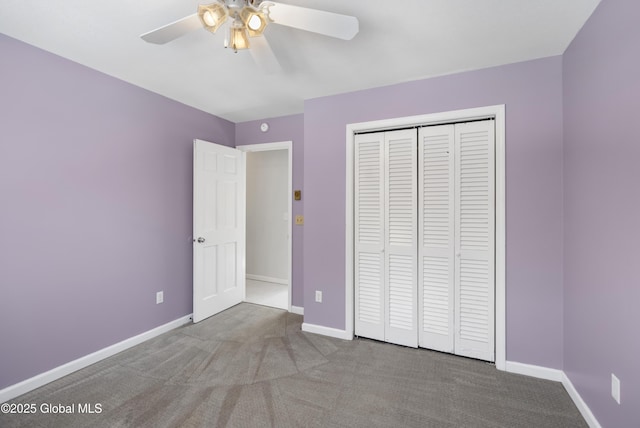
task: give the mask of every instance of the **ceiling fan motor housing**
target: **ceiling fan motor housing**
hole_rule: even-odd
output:
[[[255,2],[248,0],[224,0],[224,4],[225,3],[227,7],[234,9],[239,9],[247,5],[248,4],[252,4]]]

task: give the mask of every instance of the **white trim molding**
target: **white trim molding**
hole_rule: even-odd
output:
[[[512,373],[524,375],[546,380],[561,382],[570,397],[578,409],[590,428],[602,428],[602,427],[580,395],[564,371],[557,369],[553,369],[545,367],[510,361],[506,361],[505,367],[505,371]]]
[[[292,313],[299,315],[304,315],[304,309],[303,307],[295,306],[292,305],[290,311]]]
[[[443,124],[490,118],[495,119],[495,222],[495,363],[498,370],[505,370],[506,356],[506,195],[505,130],[506,129],[505,104],[423,115],[350,124],[346,125],[346,222],[345,245],[346,262],[345,269],[345,330],[352,339],[354,331],[354,206],[354,138],[356,133],[378,131],[417,126]]]
[[[137,345],[188,323],[192,322],[192,314],[190,314],[165,324],[102,349],[67,363],[23,381],[0,390],[0,403],[3,403],[77,371]]]
[[[563,372],[561,381],[565,389],[571,398],[590,428],[602,428],[602,427],[595,417],[590,409],[584,401],[572,383],[567,375]]]
[[[287,279],[277,278],[260,275],[256,275],[247,273],[246,275],[246,279],[252,280],[272,283],[286,285],[289,283]]]
[[[302,323],[302,331],[317,334],[336,338],[346,340],[353,340],[353,335],[348,333],[347,331],[323,326],[306,323]]]
[[[519,374],[552,381],[561,382],[563,378],[563,374],[562,370],[556,369],[516,362],[506,361],[505,367],[505,371],[512,373]]]

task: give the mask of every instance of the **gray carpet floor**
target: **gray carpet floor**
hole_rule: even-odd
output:
[[[76,405],[73,414],[0,415],[0,427],[351,427],[458,427],[553,428],[588,427],[561,384],[498,371],[492,364],[420,349],[413,349],[362,339],[345,341],[301,332],[302,317],[281,310],[244,303],[197,324],[181,327],[10,401],[20,403]],[[78,403],[101,404],[102,413],[78,414]]]

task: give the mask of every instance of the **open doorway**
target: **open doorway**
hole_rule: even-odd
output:
[[[246,159],[246,294],[245,301],[257,304],[290,310],[291,300],[291,197],[292,191],[291,142],[238,146],[237,149],[247,152]]]

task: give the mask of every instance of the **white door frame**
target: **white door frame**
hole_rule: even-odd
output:
[[[279,142],[245,145],[237,145],[236,149],[246,152],[258,152],[280,150],[287,150],[288,162],[288,194],[289,196],[287,200],[288,220],[287,230],[289,235],[288,244],[288,261],[289,265],[287,270],[288,274],[287,283],[288,281],[288,311],[291,312],[292,308],[292,243],[293,239],[292,218],[292,197],[293,193],[292,180],[292,171],[293,167],[292,162],[292,141],[282,141],[284,142]]]
[[[345,245],[346,249],[345,304],[345,334],[348,339],[353,339],[354,333],[354,175],[354,138],[356,133],[388,130],[408,127],[459,122],[489,118],[495,118],[495,193],[496,200],[495,257],[496,268],[495,273],[495,363],[498,370],[506,370],[506,232],[506,191],[505,130],[505,104],[415,116],[348,124],[346,130],[346,230]]]

